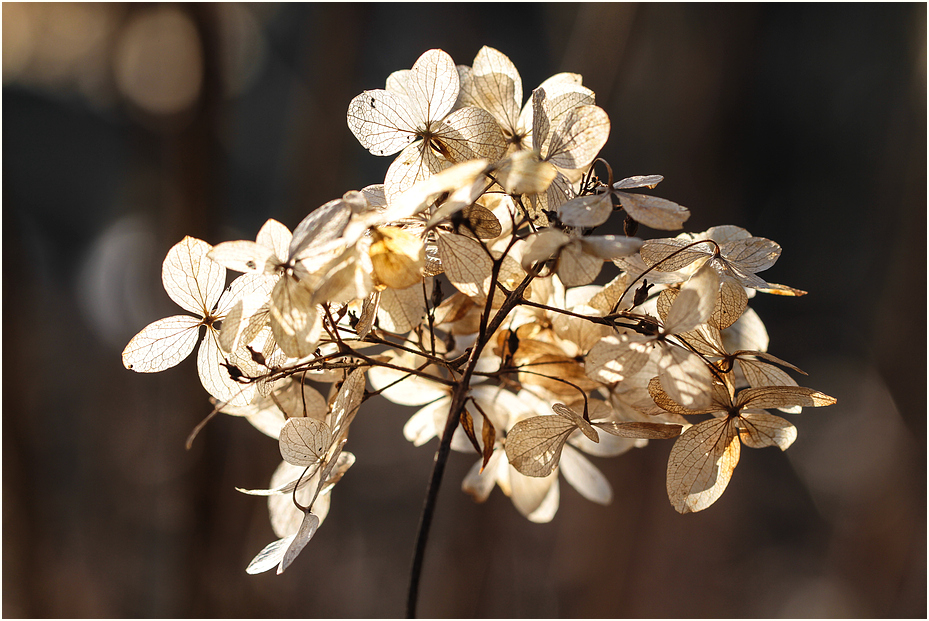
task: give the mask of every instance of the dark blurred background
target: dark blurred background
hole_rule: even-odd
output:
[[[664,174],[656,193],[691,208],[690,232],[730,223],[781,243],[784,255],[763,277],[811,292],[801,299],[759,295],[752,303],[768,326],[771,352],[810,373],[799,381],[838,398],[838,404],[794,417],[800,437],[790,451],[746,450],[726,495],[706,512],[680,517],[666,499],[664,476],[670,443],[656,443],[616,459],[597,461],[617,493],[610,508],[592,505],[563,483],[561,507],[552,524],[529,524],[497,489],[485,505],[476,505],[458,488],[474,457],[453,454],[439,500],[421,586],[420,615],[434,617],[926,617],[926,254],[926,5],[578,4],[2,4],[3,127],[3,615],[37,617],[389,617],[403,615],[412,546],[436,443],[415,450],[400,434],[410,410],[371,407],[358,416],[349,445],[358,461],[334,492],[331,513],[315,538],[285,575],[246,576],[244,566],[273,537],[264,501],[237,493],[233,487],[265,487],[280,458],[276,444],[240,419],[217,418],[185,452],[186,434],[211,409],[191,359],[159,375],[134,374],[122,368],[120,350],[147,323],[179,311],[162,290],[159,267],[168,249],[187,233],[213,243],[252,238],[269,216],[293,228],[308,211],[346,191],[381,181],[391,159],[371,156],[354,140],[344,121],[349,100],[438,46],[466,65],[485,43],[509,55],[522,75],[525,93],[557,71],[580,72],[613,122],[605,156],[618,176]]]

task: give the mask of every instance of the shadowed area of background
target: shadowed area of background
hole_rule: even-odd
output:
[[[771,352],[810,373],[797,381],[839,398],[838,405],[793,417],[800,437],[790,451],[746,451],[722,500],[701,514],[679,516],[666,501],[664,474],[670,444],[657,442],[613,460],[595,460],[614,486],[614,504],[596,507],[563,485],[561,507],[552,524],[530,524],[498,490],[478,506],[458,488],[475,457],[453,454],[444,482],[426,558],[419,613],[429,617],[926,617],[926,5],[833,5],[513,4],[437,5],[3,4],[3,615],[9,617],[385,617],[402,615],[412,546],[436,442],[416,450],[400,433],[411,411],[385,403],[360,411],[347,447],[358,459],[334,493],[329,518],[286,575],[246,576],[245,565],[273,537],[264,501],[237,493],[233,487],[263,488],[280,459],[276,443],[237,418],[219,417],[184,451],[185,436],[210,408],[191,359],[164,373],[140,376],[122,368],[119,352],[148,322],[177,312],[159,282],[166,251],[187,233],[210,242],[252,238],[269,216],[293,228],[311,209],[345,192],[381,181],[391,159],[373,157],[357,143],[344,122],[349,100],[436,46],[468,65],[483,44],[507,53],[521,73],[525,94],[558,70],[581,73],[612,121],[611,137],[603,153],[617,175],[662,174],[666,179],[654,193],[690,207],[689,232],[732,223],[783,245],[783,256],[763,277],[811,292],[799,299],[758,296],[752,302],[771,333]]]

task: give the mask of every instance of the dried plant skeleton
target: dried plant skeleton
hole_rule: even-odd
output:
[[[382,183],[350,192],[316,209],[293,231],[270,219],[252,241],[229,241],[214,246],[188,236],[168,252],[162,275],[167,294],[189,313],[155,321],[133,338],[122,354],[126,368],[151,373],[176,365],[193,350],[204,327],[196,368],[218,411],[247,418],[263,433],[278,439],[283,462],[266,489],[246,492],[267,496],[277,540],[260,552],[248,568],[249,573],[286,568],[313,537],[328,513],[332,489],[356,459],[345,451],[356,416],[363,425],[368,399],[383,398],[415,409],[399,432],[418,447],[439,437],[437,468],[427,507],[432,505],[449,449],[475,454],[476,462],[461,486],[479,502],[498,486],[523,516],[536,523],[552,520],[558,508],[560,475],[589,501],[606,504],[613,489],[591,460],[617,456],[655,440],[672,439],[666,487],[672,507],[682,513],[704,510],[720,498],[740,457],[740,446],[788,448],[798,433],[793,424],[766,409],[793,413],[834,403],[836,399],[797,384],[788,372],[803,372],[770,354],[764,325],[748,304],[755,292],[802,296],[803,291],[766,282],[758,274],[774,265],[781,246],[733,225],[645,240],[633,236],[641,225],[665,235],[684,226],[690,213],[685,207],[650,194],[661,175],[630,176],[615,182],[610,166],[597,156],[609,137],[610,121],[578,74],[557,74],[524,97],[520,75],[505,54],[484,46],[470,66],[457,66],[443,50],[426,51],[410,69],[390,74],[383,89],[365,91],[349,102],[348,129],[374,155],[395,157]],[[609,221],[624,222],[628,236],[597,232]],[[227,286],[226,270],[242,273]]]

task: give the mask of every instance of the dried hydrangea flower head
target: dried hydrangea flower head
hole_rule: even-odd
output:
[[[740,446],[788,448],[797,436],[796,426],[765,409],[793,412],[834,403],[836,399],[797,384],[788,371],[803,372],[771,354],[763,322],[747,303],[757,292],[796,296],[805,292],[759,278],[780,257],[780,245],[732,225],[672,237],[634,236],[640,227],[665,232],[683,228],[689,209],[649,193],[663,178],[659,175],[633,175],[614,181],[611,166],[598,156],[609,136],[610,121],[578,74],[557,74],[532,91],[525,101],[520,74],[503,52],[484,46],[469,66],[458,65],[442,50],[428,50],[410,68],[388,75],[385,88],[365,91],[349,102],[347,124],[363,147],[378,156],[398,155],[382,180],[321,205],[291,231],[270,219],[253,240],[228,241],[215,246],[187,237],[169,251],[162,273],[167,295],[195,316],[172,316],[145,327],[122,352],[126,367],[143,373],[176,366],[195,347],[201,325],[207,331],[198,353],[198,372],[218,412],[245,417],[262,433],[277,440],[283,460],[267,489],[240,491],[268,497],[272,528],[278,538],[259,552],[246,571],[285,570],[308,544],[329,512],[332,489],[356,460],[345,449],[352,426],[364,423],[369,400],[383,398],[414,409],[396,427],[415,446],[439,443],[414,558],[408,613],[412,614],[431,513],[449,451],[473,452],[477,458],[461,487],[480,503],[498,486],[523,516],[536,523],[553,519],[559,506],[559,475],[590,501],[604,505],[613,499],[612,487],[593,462],[672,438],[666,487],[672,508],[682,513],[702,510],[719,500],[739,459]],[[597,230],[619,218],[627,235],[605,235]],[[243,273],[226,287],[226,269]]]

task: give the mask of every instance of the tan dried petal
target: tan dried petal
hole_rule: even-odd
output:
[[[663,387],[671,398],[681,405],[693,409],[708,407],[711,402],[713,376],[707,364],[697,355],[681,347],[669,344],[661,349],[659,364],[659,378]]]
[[[633,237],[609,235],[590,235],[579,238],[580,245],[584,253],[605,260],[611,260],[625,256],[631,255],[639,250],[643,242],[641,239]]]
[[[797,430],[795,426],[781,417],[761,412],[745,412],[739,418],[739,437],[749,448],[762,448],[770,446],[776,446],[784,451],[797,439]]]
[[[521,194],[535,194],[545,192],[559,173],[551,163],[541,160],[537,152],[529,150],[521,150],[513,153],[504,160],[498,163],[495,176],[498,182],[508,194],[516,195]]]
[[[580,240],[574,240],[562,249],[559,256],[556,270],[559,277],[566,287],[574,287],[588,284],[594,281],[602,269],[604,259],[591,255],[583,251]]]
[[[194,348],[198,339],[201,320],[191,316],[179,315],[161,319],[148,325],[131,339],[122,353],[122,360],[125,368],[138,372],[146,373],[157,372],[173,367],[187,357]]]
[[[490,163],[487,159],[478,159],[459,163],[448,167],[422,180],[391,200],[391,206],[385,213],[386,221],[395,221],[409,217],[429,207],[442,193],[454,193],[463,188],[468,188],[469,193],[455,207],[459,209],[472,203],[479,196],[479,192],[471,197],[470,191],[472,187],[483,188],[483,181],[486,177],[484,173]]]
[[[609,117],[603,109],[593,105],[577,106],[566,114],[553,135],[544,159],[559,168],[573,170],[585,168],[593,161],[608,139],[610,128]]]
[[[425,259],[425,248],[421,238],[397,227],[386,226],[372,229],[374,240],[368,251],[375,275],[380,283],[392,289],[404,289],[421,282]]]
[[[659,378],[655,377],[649,381],[648,388],[648,392],[656,405],[665,410],[676,414],[687,415],[705,414],[718,411],[721,411],[717,403],[701,408],[689,408],[685,407],[676,401],[665,391]]]
[[[432,176],[450,167],[453,163],[435,152],[430,146],[418,141],[405,148],[397,157],[389,167],[384,180],[385,194],[389,204],[393,205],[399,195]]]
[[[279,261],[272,249],[258,243],[244,240],[219,243],[207,255],[210,259],[231,270],[242,272],[272,273]]]
[[[754,387],[775,386],[797,386],[796,381],[792,378],[783,370],[768,363],[741,356],[738,359],[740,366],[750,386]]]
[[[555,413],[570,421],[578,427],[583,433],[583,434],[593,442],[598,443],[599,437],[595,429],[578,413],[566,405],[560,403],[556,403],[551,407]]]
[[[670,308],[664,326],[666,333],[675,334],[689,331],[706,322],[714,311],[719,289],[719,278],[715,269],[707,263],[697,270],[694,274],[681,288]]]
[[[507,435],[505,449],[509,463],[521,474],[531,477],[544,477],[551,474],[561,457],[561,452],[568,437],[577,427],[574,423],[560,416],[536,416],[517,422]]]
[[[243,363],[233,354],[227,354],[220,349],[218,342],[218,332],[210,326],[198,351],[197,361],[198,373],[203,387],[213,396],[222,401],[235,405],[248,405],[254,396],[256,388],[254,384],[243,384],[235,381],[230,374],[230,370],[222,363],[232,364],[238,367],[242,372]]]
[[[562,204],[557,211],[559,219],[564,225],[580,228],[594,228],[606,222],[613,211],[610,193],[602,193],[577,197]]]
[[[411,68],[408,85],[409,95],[413,103],[418,109],[418,118],[427,121],[442,119],[451,111],[457,99],[460,86],[457,69],[450,55],[439,49],[432,49],[422,54]]]
[[[349,128],[365,149],[378,156],[389,156],[401,151],[416,139],[416,126],[419,121],[414,111],[409,109],[409,103],[388,90],[368,90],[353,98],[349,105],[347,117]]]
[[[225,268],[206,257],[213,247],[203,241],[186,235],[183,240],[170,249],[163,263],[162,272],[163,285],[170,298],[183,308],[202,317],[208,315],[218,301],[225,287]]]
[[[721,244],[720,252],[730,263],[737,264],[739,268],[754,273],[768,269],[774,264],[781,254],[781,247],[776,243],[768,239],[757,237],[751,237],[746,239],[735,240]]]
[[[452,162],[462,162],[482,158],[495,162],[506,154],[506,142],[499,125],[490,113],[481,108],[467,107],[454,111],[439,123],[435,124],[432,130],[436,146],[445,158]]]
[[[821,407],[835,404],[837,399],[810,388],[795,386],[770,386],[745,389],[738,394],[736,401],[736,405],[741,408],[756,408],[761,409],[787,407],[797,405],[804,407]]]
[[[487,252],[478,241],[466,236],[443,232],[438,235],[438,247],[446,275],[454,287],[463,293],[477,300],[481,300],[485,298],[483,282],[491,275],[493,264],[492,260]]]
[[[422,284],[418,283],[405,289],[386,289],[379,294],[380,298],[377,313],[379,326],[386,331],[401,334],[408,332],[422,321],[425,314],[425,307]],[[427,290],[431,289],[431,279],[428,283]]]
[[[473,234],[477,238],[481,240],[489,240],[494,239],[501,235],[502,231],[502,227],[499,221],[492,211],[477,203],[476,203],[462,210],[465,221],[459,231]]]
[[[658,272],[673,272],[681,269],[700,259],[711,257],[713,252],[711,244],[701,243],[694,246],[692,241],[672,238],[646,240],[640,250],[641,257],[648,267],[653,267]],[[686,245],[691,247],[685,249]]]
[[[480,49],[473,62],[473,84],[474,96],[480,106],[491,113],[502,127],[512,132],[517,125],[522,99],[522,82],[516,68],[508,57],[494,48],[485,46]]]
[[[670,502],[679,513],[698,512],[712,505],[723,493],[739,460],[740,445],[736,423],[728,418],[714,418],[697,424],[684,431],[675,443],[670,452],[667,473],[667,489]]]
[[[682,425],[674,424],[639,422],[628,422],[606,421],[604,422],[593,422],[593,426],[615,436],[626,438],[651,439],[667,439],[676,437],[681,434]]]
[[[657,197],[646,195],[621,192],[615,192],[627,214],[634,220],[648,227],[659,230],[677,230],[682,228],[683,224],[690,216],[689,210],[685,207],[671,201]],[[673,271],[680,268],[666,268],[665,271]]]
[[[638,372],[649,360],[651,345],[638,338],[611,335],[604,338],[591,348],[585,359],[585,367],[588,377],[606,384],[614,384],[622,381]]]
[[[306,511],[305,515],[300,527],[291,543],[287,546],[277,571],[277,574],[281,574],[295,559],[316,532],[320,522],[319,518],[313,513]]]
[[[289,419],[280,432],[279,446],[282,457],[288,463],[299,466],[311,466],[323,461],[332,443],[332,436],[329,426],[325,423],[316,419],[307,417]]]
[[[720,279],[720,285],[716,304],[713,313],[708,322],[720,330],[727,328],[735,323],[741,316],[747,307],[748,298],[744,288],[739,282],[724,274]]]
[[[312,302],[312,292],[288,275],[283,275],[277,283],[272,293],[272,304],[270,310],[270,324],[276,341],[281,350],[290,357],[301,358],[313,353],[318,343],[322,325],[318,312]]]
[[[787,286],[774,283],[766,283],[766,287],[757,287],[756,290],[765,293],[784,296],[797,297],[802,296],[808,293],[805,291]]]
[[[664,178],[662,175],[646,175],[642,176],[634,176],[626,178],[616,182],[612,186],[614,190],[620,190],[644,187],[652,189],[658,185]]]
[[[342,384],[332,406],[330,421],[333,437],[338,441],[344,440],[347,434],[350,425],[357,413],[364,395],[365,377],[364,370],[360,368],[352,371]]]

